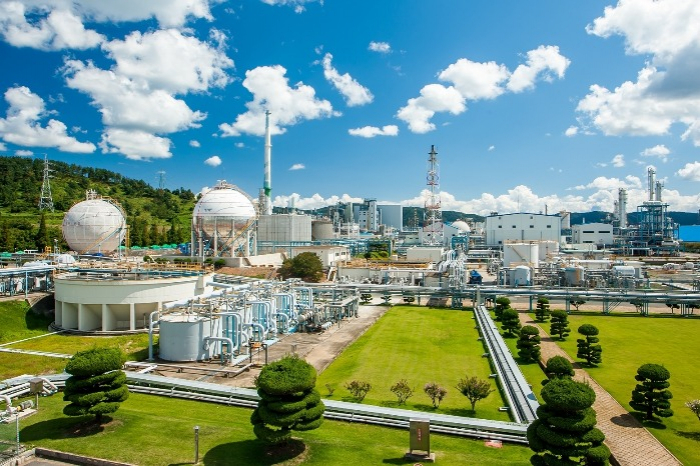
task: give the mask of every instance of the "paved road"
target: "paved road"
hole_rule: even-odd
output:
[[[624,408],[583,369],[575,368],[575,373],[574,379],[583,382],[588,382],[597,395],[593,406],[597,415],[597,426],[606,436],[606,443],[620,466],[678,466],[683,464],[670,452],[638,421]],[[519,316],[522,324],[535,326],[540,330],[541,342],[541,358],[545,361],[554,356],[562,356],[574,362],[527,313],[521,312]]]

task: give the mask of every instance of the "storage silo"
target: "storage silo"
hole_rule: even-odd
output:
[[[171,361],[198,361],[210,359],[220,353],[217,349],[221,343],[205,339],[209,337],[221,337],[220,318],[213,318],[192,314],[170,314],[163,317],[160,322],[159,341],[159,357],[164,360]]]
[[[565,282],[567,286],[580,286],[585,284],[585,268],[581,266],[574,266],[570,267],[566,267],[564,270],[564,274]]]
[[[508,270],[508,284],[511,286],[530,286],[531,282],[531,268],[524,265],[520,265]]]
[[[503,250],[503,263],[504,267],[508,267],[512,265],[527,265],[535,267],[538,267],[539,263],[539,242],[505,242]]]
[[[224,181],[220,181],[217,185],[202,195],[194,207],[192,219],[192,256],[232,257],[249,256],[255,245],[255,230],[256,212],[251,198],[239,188]]]
[[[334,239],[335,237],[333,226],[332,222],[327,220],[312,220],[312,240],[317,241],[321,240]]]
[[[72,206],[63,218],[62,227],[63,237],[70,248],[80,254],[111,253],[118,249],[126,235],[126,216],[121,206],[115,200],[102,197],[92,190],[88,190],[86,194],[86,199]]]

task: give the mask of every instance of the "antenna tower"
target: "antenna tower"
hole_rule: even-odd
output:
[[[162,191],[165,188],[166,172],[161,170],[161,171],[156,172],[157,176],[158,184],[158,189]]]
[[[427,200],[425,206],[427,216],[425,229],[431,232],[430,236],[424,237],[424,245],[441,246],[444,244],[444,226],[442,220],[441,202],[439,180],[439,165],[434,145],[431,146],[430,156],[428,160],[429,164],[427,175],[427,185],[430,192]]]
[[[54,208],[50,184],[51,174],[54,170],[51,169],[46,155],[45,154],[44,161],[43,180],[40,200],[39,205],[39,211],[48,210],[54,213]]]

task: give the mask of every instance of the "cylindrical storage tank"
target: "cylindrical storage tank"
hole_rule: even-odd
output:
[[[507,267],[514,265],[521,265],[526,264],[535,267],[539,265],[539,242],[508,242],[504,244],[503,266]]]
[[[634,266],[622,265],[616,265],[612,267],[613,274],[618,277],[635,277],[636,274]]]
[[[565,282],[567,286],[580,286],[585,283],[585,267],[576,266],[574,267],[568,267],[564,269]]]
[[[81,254],[100,253],[112,253],[121,245],[126,233],[126,222],[124,213],[119,204],[114,201],[101,198],[93,191],[88,191],[87,199],[72,206],[64,216],[62,224],[63,237],[71,249]]]
[[[159,355],[161,359],[169,361],[197,361],[209,359],[216,355],[219,342],[213,341],[205,342],[206,337],[221,337],[220,319],[188,314],[169,314],[162,318],[159,325]]]
[[[317,241],[319,240],[334,239],[335,237],[333,226],[332,222],[324,220],[313,220],[312,223],[312,240]]]
[[[560,245],[558,241],[548,240],[544,240],[539,242],[539,253],[538,257],[540,261],[545,261],[549,257],[555,256],[559,253]]]
[[[562,220],[561,221],[561,228],[564,229],[571,229],[571,213],[567,211],[560,211],[559,214]]]
[[[508,284],[511,286],[529,286],[531,283],[531,269],[527,266],[521,265],[508,270]]]

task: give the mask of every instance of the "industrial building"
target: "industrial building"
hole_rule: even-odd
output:
[[[559,242],[561,238],[561,228],[562,218],[558,215],[549,215],[529,213],[512,213],[510,214],[497,214],[486,217],[485,224],[486,245],[490,247],[496,247],[501,246],[507,241],[555,241]]]

